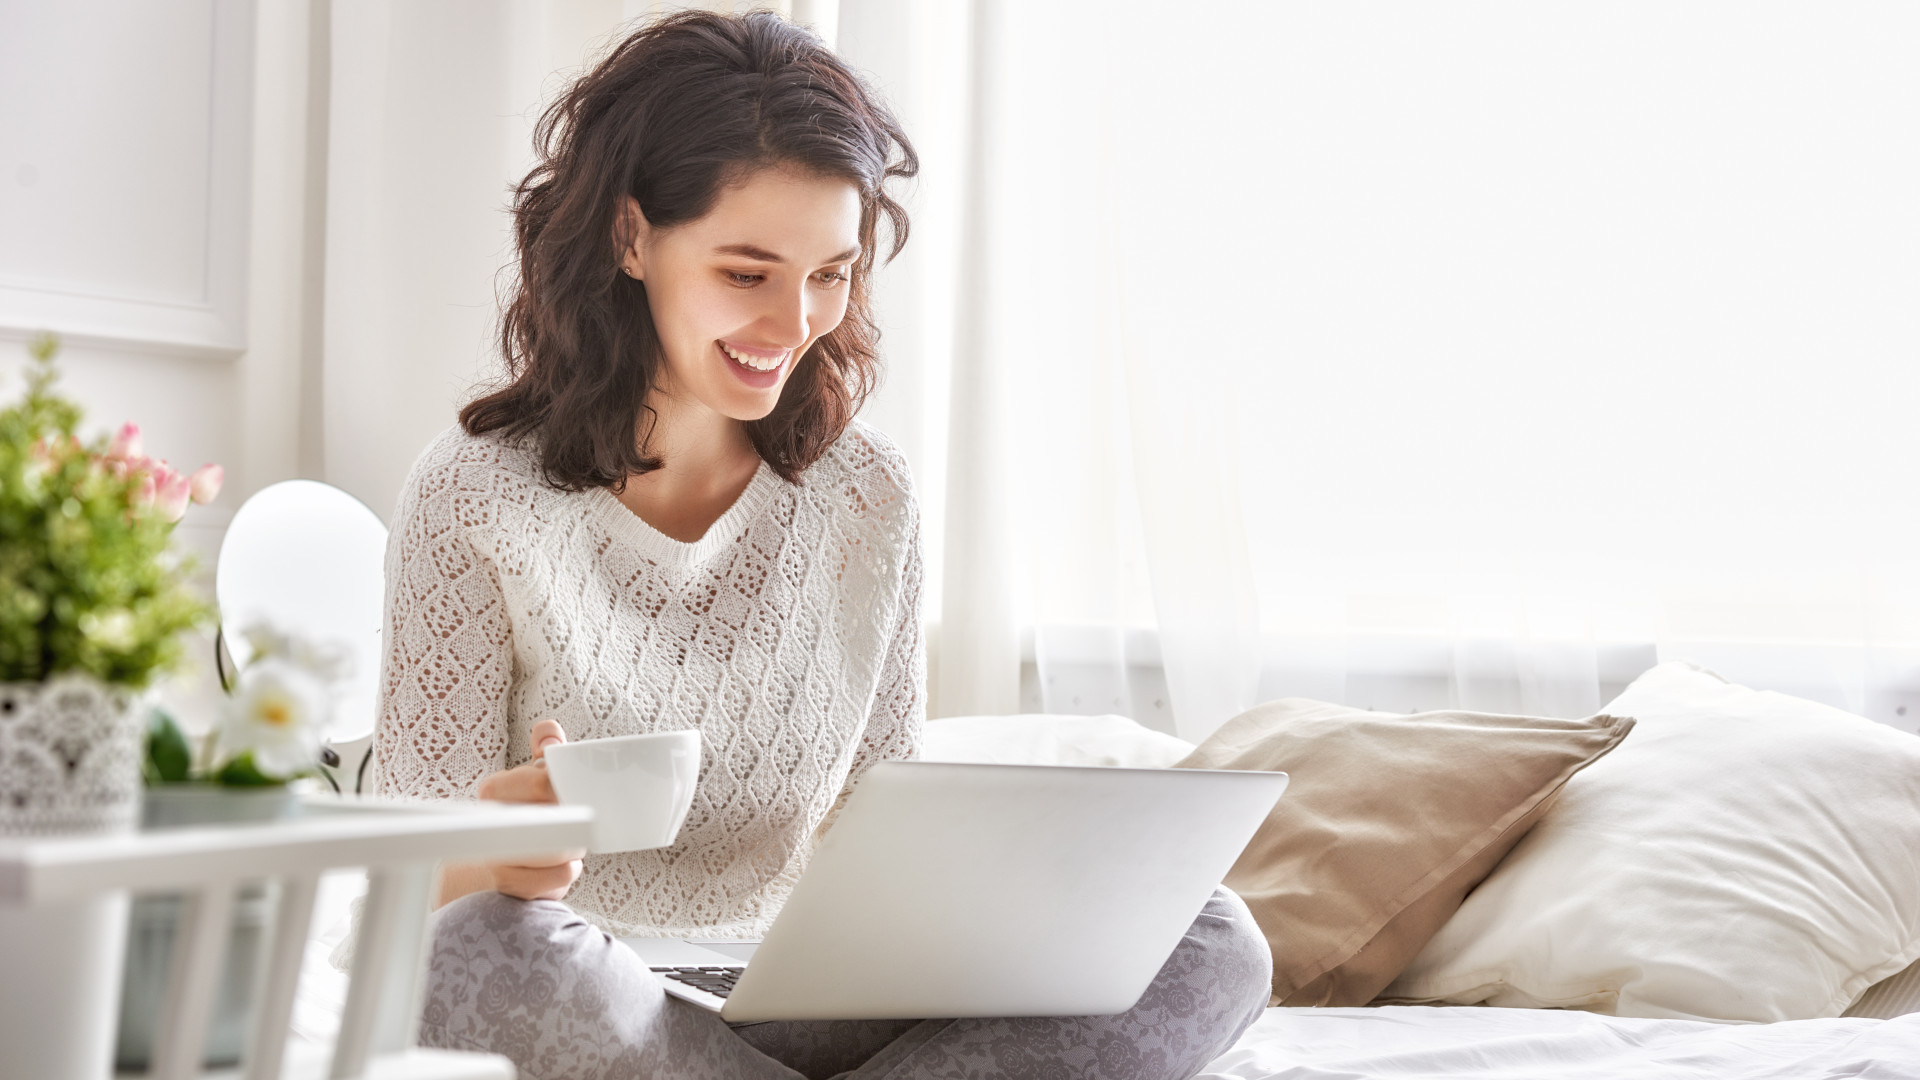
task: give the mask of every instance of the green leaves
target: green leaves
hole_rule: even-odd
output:
[[[282,785],[286,779],[265,776],[257,767],[251,752],[243,752],[227,761],[212,777],[215,782],[228,786],[253,787]]]
[[[170,549],[171,523],[136,508],[143,478],[136,471],[117,470],[101,460],[103,444],[83,445],[75,436],[81,408],[54,393],[56,340],[45,334],[31,343],[26,395],[0,411],[0,681],[40,681],[64,671],[84,671],[110,684],[139,689],[180,661],[182,632],[201,624],[210,610],[186,585],[193,566]]]
[[[147,785],[184,782],[191,777],[191,752],[188,740],[172,716],[162,709],[155,708],[150,711],[146,740],[146,751],[143,757],[143,771]]]

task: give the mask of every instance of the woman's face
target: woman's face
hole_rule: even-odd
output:
[[[625,255],[624,268],[644,282],[651,313],[665,353],[665,368],[655,387],[660,393],[740,421],[760,419],[772,411],[795,364],[818,338],[835,328],[845,316],[853,264],[859,254],[860,198],[853,183],[779,168],[759,170],[723,190],[711,212],[692,222],[663,231],[647,227],[634,200],[625,204],[636,239]]]

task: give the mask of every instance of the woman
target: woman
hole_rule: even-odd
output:
[[[471,404],[417,462],[399,509],[389,561],[388,643],[377,754],[380,789],[389,794],[553,802],[541,755],[555,741],[695,727],[704,735],[699,790],[678,841],[666,850],[443,867],[422,1042],[508,1054],[526,1077],[1062,1076],[1184,1077],[1227,1047],[1266,1004],[1269,958],[1244,906],[1224,889],[1209,904],[1138,1006],[1121,1016],[1051,1019],[767,1023],[736,1026],[665,995],[636,955],[609,935],[757,939],[772,920],[851,783],[873,762],[916,755],[925,711],[918,517],[904,459],[883,436],[853,419],[877,368],[868,284],[884,216],[897,254],[908,220],[883,184],[916,173],[917,161],[898,124],[859,79],[813,37],[773,16],[681,13],[636,32],[550,109],[537,132],[542,161],[516,191],[519,277],[502,325],[511,383]]]

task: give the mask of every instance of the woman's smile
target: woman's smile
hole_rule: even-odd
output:
[[[744,382],[755,388],[771,387],[779,382],[791,350],[764,352],[723,342],[716,343],[722,360],[733,373]]]

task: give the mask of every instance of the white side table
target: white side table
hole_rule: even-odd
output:
[[[248,1080],[276,1080],[284,1075],[341,1080],[400,1077],[440,1080],[511,1080],[514,1070],[504,1057],[415,1048],[433,868],[442,859],[475,860],[534,854],[588,845],[591,813],[587,808],[450,802],[410,803],[330,796],[309,796],[300,819],[272,824],[171,830],[85,838],[0,838],[0,907],[76,908],[141,890],[187,893],[150,1075],[158,1080],[197,1078],[237,886],[246,881],[275,878],[280,884],[278,907],[252,1029],[237,1075]],[[288,1053],[288,1027],[318,880],[327,869],[367,867],[369,884],[339,1037],[329,1053]],[[99,943],[55,941],[25,957],[9,957],[0,990],[0,1071],[9,1077],[33,1057],[33,1039],[59,1038],[59,1032],[18,1032],[8,1023],[53,966],[74,961]]]

